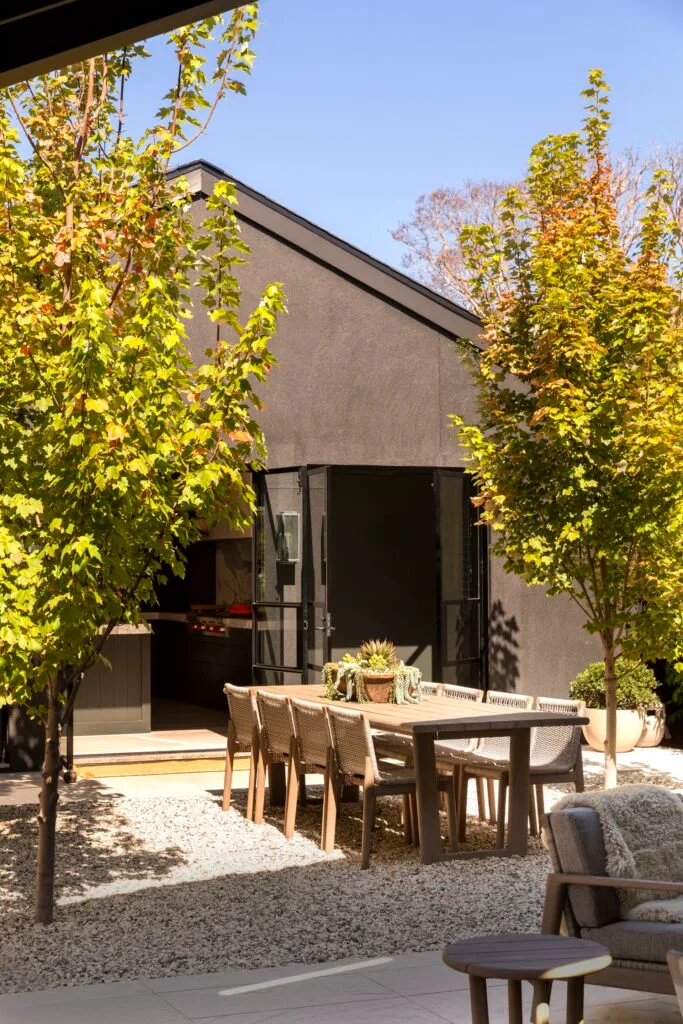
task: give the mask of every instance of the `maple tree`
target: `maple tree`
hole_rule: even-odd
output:
[[[254,498],[245,471],[264,457],[264,440],[253,414],[260,405],[253,389],[274,362],[269,346],[285,299],[280,284],[268,284],[257,307],[243,316],[235,270],[248,254],[235,214],[235,188],[222,181],[207,201],[207,218],[193,226],[187,181],[167,175],[170,161],[202,134],[218,103],[230,92],[242,93],[253,62],[252,40],[257,27],[257,5],[249,4],[225,18],[212,17],[172,33],[168,40],[176,56],[176,77],[152,125],[138,139],[128,136],[125,117],[126,88],[137,65],[148,56],[143,45],[131,46],[4,90],[0,95],[0,565],[0,702],[37,706],[45,721],[46,749],[40,798],[36,917],[47,924],[53,917],[56,812],[61,769],[60,734],[78,693],[116,624],[140,622],[140,604],[153,599],[155,581],[183,570],[183,550],[200,535],[200,524],[224,519],[236,527],[247,526]],[[186,345],[186,323],[192,314],[192,285],[198,281],[215,330],[215,342],[201,366],[194,365]]]
[[[533,148],[523,187],[509,189],[499,202],[496,222],[465,226],[460,234],[463,256],[483,318],[483,352],[470,363],[479,398],[480,422],[467,425],[457,414],[453,418],[478,487],[483,520],[494,529],[495,551],[503,557],[506,569],[554,594],[567,593],[584,613],[586,629],[600,638],[604,660],[607,717],[606,786],[616,785],[616,660],[622,656],[639,660],[680,659],[683,634],[683,239],[676,203],[676,183],[665,170],[654,171],[628,240],[619,232],[619,186],[608,156],[609,111],[604,76],[595,69],[586,88],[587,112],[581,131],[547,137]]]

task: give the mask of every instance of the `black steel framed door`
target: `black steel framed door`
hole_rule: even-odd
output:
[[[303,682],[305,676],[303,635],[304,631],[304,571],[303,566],[305,473],[298,469],[256,474],[254,480],[257,502],[253,534],[253,678],[255,684],[282,684]]]
[[[488,529],[479,523],[479,513],[470,500],[476,492],[469,474],[459,470],[435,470],[435,487],[437,528],[439,660],[441,664],[441,678],[443,682],[485,689],[488,684]]]
[[[306,657],[306,678],[308,682],[320,682],[323,664],[330,660],[330,645],[333,629],[330,600],[329,546],[330,528],[329,502],[330,494],[330,467],[317,467],[306,469],[305,500],[305,631]]]

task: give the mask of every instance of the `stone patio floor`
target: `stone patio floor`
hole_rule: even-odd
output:
[[[209,975],[183,976],[0,996],[0,1021],[4,1024],[207,1024],[409,1024],[467,1024],[470,1020],[467,978],[442,965],[438,952],[350,961],[340,961],[312,967],[298,966],[247,971],[231,970]],[[681,1019],[674,999],[587,985],[585,1024],[680,1024]],[[490,1024],[507,1023],[506,984],[489,982]],[[551,1006],[551,1024],[564,1024],[565,986],[557,984]],[[531,990],[527,985],[526,1000],[528,1010]]]

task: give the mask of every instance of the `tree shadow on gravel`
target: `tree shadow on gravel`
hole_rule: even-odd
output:
[[[65,892],[71,896],[83,894],[94,885],[119,880],[164,876],[186,860],[180,847],[170,846],[160,851],[146,848],[144,842],[132,833],[128,819],[117,807],[116,801],[101,798],[90,802],[78,799],[61,801],[58,811],[55,892],[56,902]],[[0,904],[4,920],[10,912],[25,919],[33,901],[37,847],[37,806],[32,805],[0,806]]]
[[[401,820],[402,798],[387,796],[378,799],[371,859],[371,863],[413,863],[416,867],[420,864],[418,847],[405,844]],[[340,802],[335,833],[335,849],[346,857],[360,860],[362,817],[362,802]],[[298,804],[295,826],[295,831],[318,846],[320,842],[322,817],[322,787],[308,786],[307,791],[309,801],[306,805]],[[494,848],[496,844],[496,826],[468,813],[466,841],[458,844],[458,849],[464,852]],[[284,807],[270,807],[266,798],[263,823],[283,832],[284,820]],[[232,806],[243,816],[246,812],[246,792],[233,792]],[[543,846],[540,837],[529,836],[529,853],[542,852]],[[445,849],[447,841],[447,815],[442,811],[440,815],[442,841]]]

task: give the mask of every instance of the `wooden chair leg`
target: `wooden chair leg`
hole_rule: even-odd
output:
[[[478,808],[479,821],[486,821],[487,819],[486,811],[484,778],[476,777],[476,785]]]
[[[544,797],[544,788],[542,784],[536,784],[536,799],[539,823],[539,827],[543,820],[545,814]]]
[[[584,782],[583,763],[581,745],[579,748],[577,755],[577,759],[574,770],[574,779],[576,792],[584,792]]]
[[[469,777],[465,767],[461,765],[458,783],[457,814],[458,816],[458,841],[462,843],[466,841],[467,803],[467,794],[469,781]]]
[[[246,815],[247,820],[253,821],[254,815],[255,793],[257,765],[257,760],[253,746],[250,752],[249,775]]]
[[[536,836],[539,834],[539,830],[535,794],[535,788],[533,785],[529,785],[529,828],[531,836]]]
[[[487,790],[489,814],[488,819],[490,824],[496,824],[497,819],[496,810],[496,803],[495,784],[493,779],[490,778],[486,780],[487,782]]]
[[[234,730],[231,720],[228,725],[228,732],[226,748],[226,754],[224,778],[224,785],[222,803],[222,810],[226,811],[230,808],[232,780],[236,747],[236,742]]]
[[[457,851],[458,843],[458,827],[457,804],[453,784],[449,781],[448,787],[445,791],[447,810],[448,832],[449,850],[453,852]]]
[[[336,765],[333,752],[330,748],[327,757],[327,766],[325,775],[323,807],[323,822],[321,840],[321,848],[326,852],[332,852],[334,849],[339,788],[336,771]]]
[[[376,792],[374,786],[365,786],[363,790],[363,808],[362,831],[361,860],[361,868],[365,869],[369,867],[370,858],[372,843],[372,825],[375,813],[376,799]]]
[[[502,776],[499,780],[498,787],[498,803],[497,826],[497,834],[496,843],[499,848],[503,848],[505,844],[505,831],[506,821],[507,799],[508,780],[506,776]]]
[[[298,753],[296,741],[293,737],[290,746],[284,816],[284,834],[286,839],[291,839],[294,833],[300,778],[298,768]]]
[[[257,755],[256,778],[256,789],[254,807],[254,822],[259,825],[263,820],[265,800],[265,790],[267,767],[267,758],[260,743]]]
[[[412,827],[412,818],[410,804],[410,799],[408,794],[403,794],[402,816],[402,820],[405,845],[409,845],[413,842]]]
[[[409,796],[409,803],[411,819],[411,828],[413,845],[419,848],[420,843],[419,828],[419,824],[417,812],[416,794],[412,793]]]

